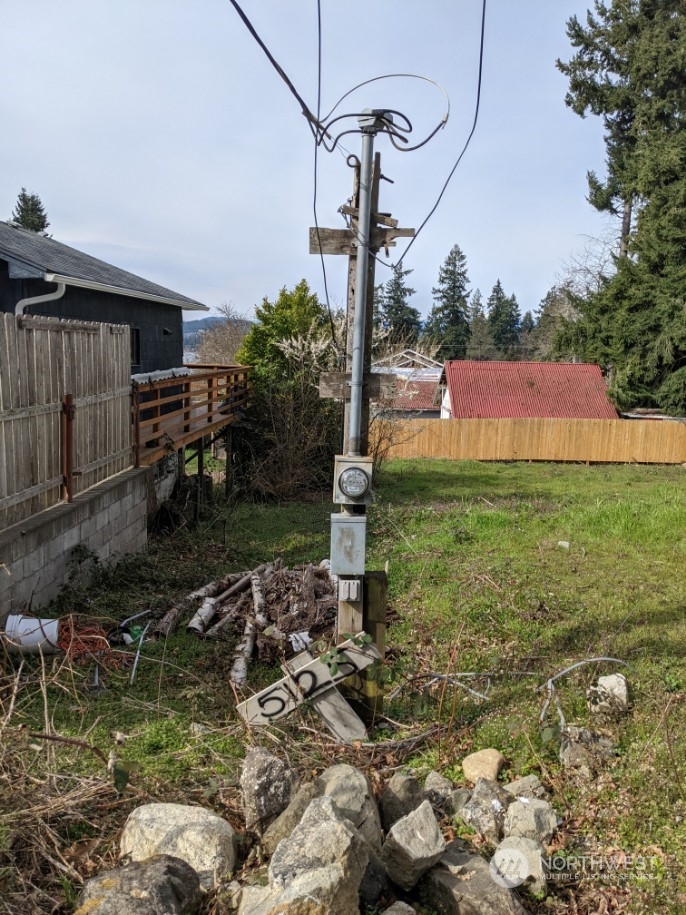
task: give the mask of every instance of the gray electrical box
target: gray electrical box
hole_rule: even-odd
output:
[[[371,485],[373,465],[373,460],[372,456],[352,457],[339,455],[335,457],[333,503],[341,505],[363,505],[370,504],[372,500],[372,490]]]
[[[348,576],[365,575],[366,515],[361,515],[331,514],[331,572],[340,576]]]

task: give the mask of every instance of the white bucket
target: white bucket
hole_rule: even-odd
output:
[[[24,653],[36,654],[40,652],[44,654],[51,654],[59,651],[58,642],[58,633],[59,621],[51,619],[40,619],[19,615],[9,615],[6,620],[4,638],[5,645],[9,650]]]

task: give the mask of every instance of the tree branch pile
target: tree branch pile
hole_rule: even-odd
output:
[[[327,560],[318,565],[308,564],[287,569],[278,560],[241,573],[230,575],[199,588],[169,611],[156,627],[156,634],[165,638],[185,615],[193,614],[186,628],[204,638],[237,640],[232,659],[231,680],[238,687],[245,685],[249,662],[255,654],[263,663],[273,663],[280,659],[286,659],[305,649],[311,641],[332,636],[336,625],[337,607],[337,580],[329,574]]]

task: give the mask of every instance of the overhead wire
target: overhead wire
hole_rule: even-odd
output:
[[[318,179],[318,160],[319,144],[316,133],[313,131],[315,140],[314,147],[313,202],[313,214],[324,287],[324,292],[334,350],[338,351],[338,344],[329,296],[327,275],[317,211]],[[318,42],[317,65],[317,106],[316,123],[320,123],[322,79],[322,35],[321,0],[317,0],[317,32]]]
[[[487,0],[482,0],[482,7],[480,41],[478,73],[477,92],[473,122],[470,132],[463,147],[446,179],[434,205],[420,225],[398,262],[396,266],[400,266],[422,231],[434,214],[440,203],[454,174],[466,152],[476,129],[479,115],[482,85],[485,38],[485,27]]]

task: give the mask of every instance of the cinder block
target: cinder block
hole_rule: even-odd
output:
[[[112,503],[109,508],[109,515],[110,521],[113,521],[121,515],[123,511],[123,503],[120,499]]]
[[[95,517],[89,517],[80,522],[80,538],[82,542],[87,542],[92,535],[96,532],[97,528]]]

